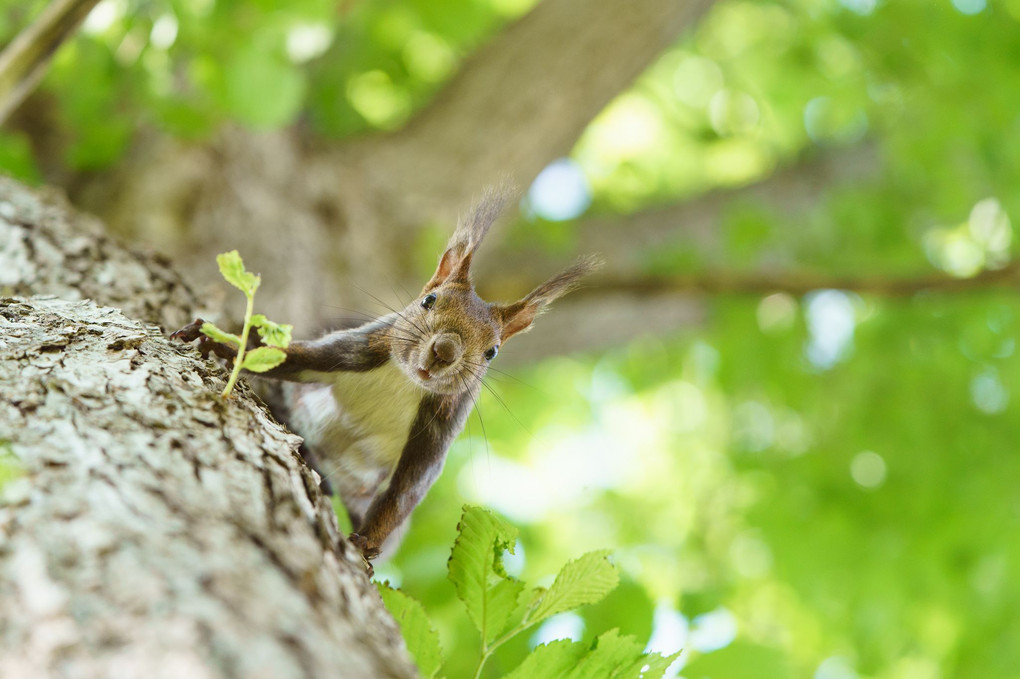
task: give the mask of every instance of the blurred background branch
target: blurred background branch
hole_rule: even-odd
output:
[[[19,34],[0,54],[0,123],[4,122],[38,84],[55,52],[77,29],[99,0],[54,0],[30,26]]]
[[[740,272],[708,272],[686,275],[631,277],[601,277],[593,280],[589,286],[578,292],[579,296],[598,295],[605,290],[629,293],[636,296],[666,292],[686,292],[700,294],[730,294],[760,296],[780,292],[798,296],[825,289],[843,290],[863,294],[891,297],[908,296],[923,292],[950,293],[978,292],[998,288],[1013,289],[1020,283],[1020,265],[1011,264],[1001,269],[986,270],[970,278],[958,278],[947,275],[920,275],[916,277],[861,275],[835,275],[804,273],[747,274]]]

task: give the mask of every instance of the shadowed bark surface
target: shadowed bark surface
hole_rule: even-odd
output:
[[[217,399],[226,371],[186,347],[170,342],[160,330],[95,302],[42,297],[0,299],[0,461],[17,476],[0,486],[0,676],[13,678],[72,677],[415,677],[395,624],[366,577],[363,559],[340,536],[331,506],[318,490],[318,480],[296,453],[299,439],[275,423],[244,387],[228,401]],[[96,225],[8,181],[0,197],[0,264],[6,290],[62,292],[75,299],[87,289],[106,301],[124,294],[124,309],[162,323],[189,312],[190,295],[171,272],[148,257],[132,255],[92,232]]]

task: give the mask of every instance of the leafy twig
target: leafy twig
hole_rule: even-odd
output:
[[[242,369],[252,372],[265,372],[286,361],[285,349],[291,341],[292,325],[271,322],[262,314],[254,314],[254,296],[261,282],[261,277],[246,270],[238,252],[234,250],[217,256],[217,262],[223,278],[243,292],[247,301],[243,327],[240,336],[225,332],[213,324],[207,322],[202,325],[201,332],[215,341],[238,347],[231,374],[221,396],[225,398],[229,396]],[[247,346],[250,330],[255,327],[264,345],[248,350]]]

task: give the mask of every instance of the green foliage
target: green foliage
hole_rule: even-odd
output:
[[[481,637],[482,647],[475,675],[480,678],[487,662],[495,650],[524,631],[556,614],[602,600],[618,583],[618,573],[608,560],[609,551],[591,552],[565,565],[548,590],[538,587],[522,598],[524,583],[508,575],[503,565],[504,552],[512,554],[518,530],[489,510],[465,505],[448,564],[448,575]],[[559,641],[540,646],[506,677],[598,679],[602,677],[658,678],[679,654],[667,657],[644,653],[641,641],[612,630],[598,637],[590,647],[580,642]],[[379,587],[385,603],[398,622],[410,651],[424,676],[433,677],[438,670],[440,654],[438,636],[429,624],[422,606],[404,593],[390,589],[387,583]]]
[[[265,372],[279,365],[285,361],[286,357],[286,353],[278,349],[271,347],[258,347],[246,351],[240,368],[252,372]]]
[[[261,281],[260,276],[247,271],[237,250],[228,252],[217,255],[217,263],[221,274],[226,281],[241,291],[247,297],[253,297]]]
[[[31,184],[38,184],[41,178],[27,135],[14,133],[2,132],[0,136],[0,166],[5,172],[18,179]]]
[[[240,336],[220,330],[215,324],[206,321],[201,327],[201,332],[216,341],[225,344],[240,345],[241,341]]]
[[[251,320],[252,326],[257,328],[258,333],[262,339],[264,344],[273,347],[286,348],[289,344],[292,338],[292,326],[288,324],[277,324],[269,320],[262,314],[254,314]]]
[[[257,128],[273,128],[291,122],[300,110],[306,90],[306,80],[304,74],[294,65],[288,62],[280,50],[267,50],[250,43],[232,54],[222,71],[224,107],[228,113],[240,121]]]
[[[428,678],[434,677],[440,669],[442,662],[442,653],[438,634],[430,624],[424,608],[420,603],[402,592],[389,586],[389,583],[376,583],[384,603],[399,625],[409,651],[421,674]]]
[[[490,642],[504,630],[523,590],[524,584],[507,576],[502,565],[503,551],[513,552],[517,530],[493,513],[477,508],[465,508],[448,564],[449,577],[468,613],[486,643]]]
[[[646,679],[661,677],[670,664],[679,656],[679,652],[669,657],[643,653],[643,644],[629,637],[620,636],[615,629],[598,636],[590,647],[582,643],[561,640],[539,646],[517,669],[507,675],[505,679],[586,679],[590,677],[630,677]]]
[[[583,605],[597,603],[616,587],[619,581],[619,573],[608,561],[609,550],[588,553],[579,559],[567,563],[557,576],[552,586],[542,595],[530,618],[533,623],[538,623],[558,613],[576,608]]]
[[[238,348],[231,374],[221,396],[225,398],[230,394],[241,370],[259,373],[268,371],[284,362],[287,358],[284,350],[290,343],[292,326],[274,323],[261,314],[253,314],[254,296],[261,282],[260,276],[247,271],[238,252],[235,250],[217,255],[217,263],[224,279],[244,293],[247,303],[241,336],[225,332],[208,321],[202,325],[201,332],[215,341]],[[267,345],[248,350],[247,345],[249,334],[254,326]]]
[[[463,54],[508,19],[527,10],[535,0],[452,0],[442,3],[395,0],[345,5],[342,9],[321,0],[298,0],[286,3],[223,3],[206,0],[128,0],[104,4],[86,23],[79,36],[59,52],[41,87],[45,96],[56,98],[65,139],[64,162],[76,169],[108,168],[124,155],[139,128],[154,127],[189,140],[206,137],[228,121],[259,129],[275,129],[302,119],[310,122],[315,133],[338,136],[399,127],[452,75]],[[6,43],[36,15],[45,3],[0,0],[0,37]],[[0,168],[31,177],[23,156],[0,140]]]

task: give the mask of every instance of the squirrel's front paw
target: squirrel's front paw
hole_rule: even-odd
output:
[[[205,336],[201,331],[201,327],[205,322],[202,318],[197,318],[196,320],[171,334],[169,338],[184,342],[191,342]]]
[[[359,549],[366,560],[370,560],[376,558],[380,553],[379,546],[365,537],[357,533],[352,533],[348,535],[349,542]]]
[[[198,319],[171,334],[169,338],[188,343],[198,340],[197,348],[205,359],[212,353],[223,359],[232,360],[236,357],[236,349],[230,346],[214,340],[203,333],[201,329],[205,322],[202,318]]]

